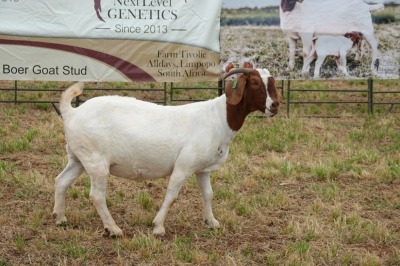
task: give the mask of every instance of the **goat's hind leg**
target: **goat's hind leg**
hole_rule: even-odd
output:
[[[81,163],[78,159],[70,149],[67,144],[68,160],[67,165],[61,173],[56,177],[55,184],[55,199],[53,212],[53,216],[55,219],[57,225],[61,225],[66,223],[67,219],[65,215],[65,199],[67,190],[70,186],[82,173],[84,169]]]
[[[106,203],[106,197],[107,179],[109,175],[109,163],[102,161],[100,156],[92,156],[91,160],[86,162],[82,162],[85,166],[85,168],[89,176],[91,181],[91,185],[90,192],[89,196],[97,211],[103,223],[105,232],[105,236],[117,237],[122,236],[122,230],[117,226],[108,209]]]
[[[319,78],[320,76],[320,69],[326,57],[326,55],[319,55],[315,63],[314,74],[314,78]]]
[[[312,62],[316,57],[315,55],[311,54],[309,55],[308,55],[306,59],[304,61],[302,72],[303,74],[307,74],[309,73],[310,65]]]
[[[371,65],[371,69],[373,74],[376,75],[378,74],[379,65],[378,52],[378,45],[377,41],[373,35],[371,34],[367,34],[363,33],[365,39],[369,45],[371,49],[372,60]]]

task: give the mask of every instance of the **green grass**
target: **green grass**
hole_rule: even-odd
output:
[[[139,204],[143,209],[147,210],[151,210],[155,204],[153,199],[151,197],[147,192],[139,192],[138,197],[137,195],[137,200]]]

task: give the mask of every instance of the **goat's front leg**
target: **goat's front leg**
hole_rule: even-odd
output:
[[[210,179],[210,172],[202,172],[200,173],[196,173],[197,182],[200,189],[202,193],[204,206],[204,220],[207,225],[212,228],[219,228],[220,226],[219,222],[215,218],[213,214],[212,207],[213,190],[212,189]]]
[[[346,54],[340,54],[340,57],[335,59],[337,60],[336,61],[339,72],[340,70],[344,75],[348,76],[347,67],[347,63]]]
[[[154,228],[153,229],[153,234],[156,235],[163,236],[165,233],[164,223],[166,218],[166,216],[170,207],[174,202],[177,198],[179,192],[184,182],[189,175],[179,169],[176,166],[170,178],[167,189],[166,195],[161,207],[153,221]]]

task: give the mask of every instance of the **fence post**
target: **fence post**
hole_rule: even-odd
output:
[[[172,81],[170,84],[170,103],[174,102],[173,101],[173,92],[174,88],[173,83]]]
[[[222,96],[223,94],[223,81],[224,80],[220,79],[218,81],[218,96]]]
[[[167,84],[168,83],[164,82],[164,106],[168,105],[167,104]]]
[[[373,115],[373,80],[374,79],[370,78],[368,80],[368,113],[369,115]]]
[[[14,104],[17,104],[17,89],[18,91],[17,86],[17,80],[15,80],[14,85]]]
[[[290,98],[291,82],[289,78],[288,82],[287,93],[287,117],[291,116],[290,115]]]

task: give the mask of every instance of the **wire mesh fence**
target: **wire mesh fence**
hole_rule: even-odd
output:
[[[373,114],[378,113],[398,113],[400,104],[400,80],[380,80],[368,79],[364,80],[276,80],[277,89],[282,93],[286,107],[281,108],[281,115],[337,117],[359,113]],[[163,105],[175,105],[211,99],[224,94],[225,82],[218,81],[214,82],[190,83],[101,83],[91,82],[85,83],[85,93],[74,100],[74,105],[78,106],[90,98],[102,95],[116,95],[129,96]],[[11,104],[33,104],[40,108],[45,108],[58,103],[61,92],[71,84],[70,82],[9,81],[0,81],[0,103]]]

